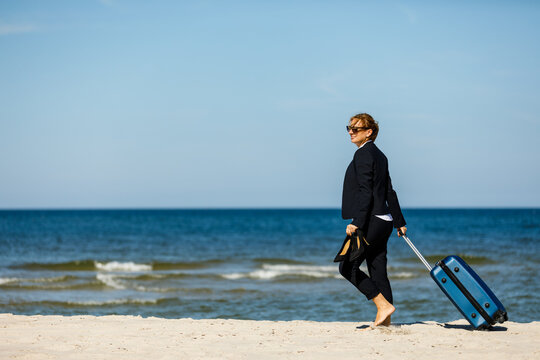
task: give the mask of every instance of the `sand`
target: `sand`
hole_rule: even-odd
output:
[[[27,316],[7,314],[0,314],[0,359],[166,359],[383,359],[540,359],[540,322],[522,323],[508,322],[495,327],[493,331],[472,331],[464,319],[448,323],[426,322],[393,325],[387,328],[362,331],[370,323],[293,321],[264,321],[207,319],[203,320],[181,319],[144,318],[137,316]]]

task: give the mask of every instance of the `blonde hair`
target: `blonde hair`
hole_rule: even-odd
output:
[[[368,138],[368,140],[376,141],[375,140],[377,137],[379,131],[379,127],[378,122],[374,120],[372,116],[366,113],[359,113],[361,114],[354,115],[350,120],[350,125],[355,125],[359,123],[363,127],[367,129],[371,129],[372,131],[371,135]]]

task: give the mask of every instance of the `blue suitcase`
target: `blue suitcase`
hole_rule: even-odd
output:
[[[508,320],[507,312],[502,304],[486,284],[470,267],[464,260],[457,256],[451,255],[441,260],[432,268],[429,264],[407,237],[403,236],[405,240],[428,269],[432,278],[461,313],[475,329],[480,330],[489,328],[496,323],[502,323]]]

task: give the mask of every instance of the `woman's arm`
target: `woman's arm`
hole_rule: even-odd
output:
[[[405,226],[406,222],[403,216],[397,195],[392,186],[390,175],[388,175],[387,184],[388,185],[387,190],[387,201],[393,220],[393,224],[396,229],[401,230],[402,233],[405,234],[407,229]],[[398,236],[400,236],[399,231],[398,232]]]

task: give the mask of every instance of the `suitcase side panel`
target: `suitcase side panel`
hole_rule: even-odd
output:
[[[462,283],[484,308],[489,315],[493,317],[496,312],[499,311],[506,313],[504,306],[487,285],[477,274],[464,260],[457,256],[449,256],[442,260],[453,272],[460,282]],[[486,303],[490,305],[486,308]],[[454,271],[457,267],[458,271]]]
[[[490,326],[483,317],[478,314],[478,312],[461,291],[447,275],[440,266],[436,265],[431,271],[430,273],[433,279],[464,317],[475,328],[480,328]]]
[[[442,261],[440,261],[436,264],[439,265],[446,274],[459,289],[476,310],[478,312],[470,314],[472,318],[476,318],[477,316],[481,316],[487,322],[488,326],[494,324],[495,322],[492,317],[487,312],[488,308],[490,308],[490,302],[485,302],[485,307],[479,303],[479,299],[482,302],[487,300],[482,288],[478,284],[468,273],[466,273],[463,267],[457,266],[451,269]],[[456,277],[456,273],[460,272],[460,268],[462,274],[465,275],[461,277],[467,281],[465,285]],[[456,257],[449,257],[451,264]],[[457,265],[456,263],[451,265]]]

